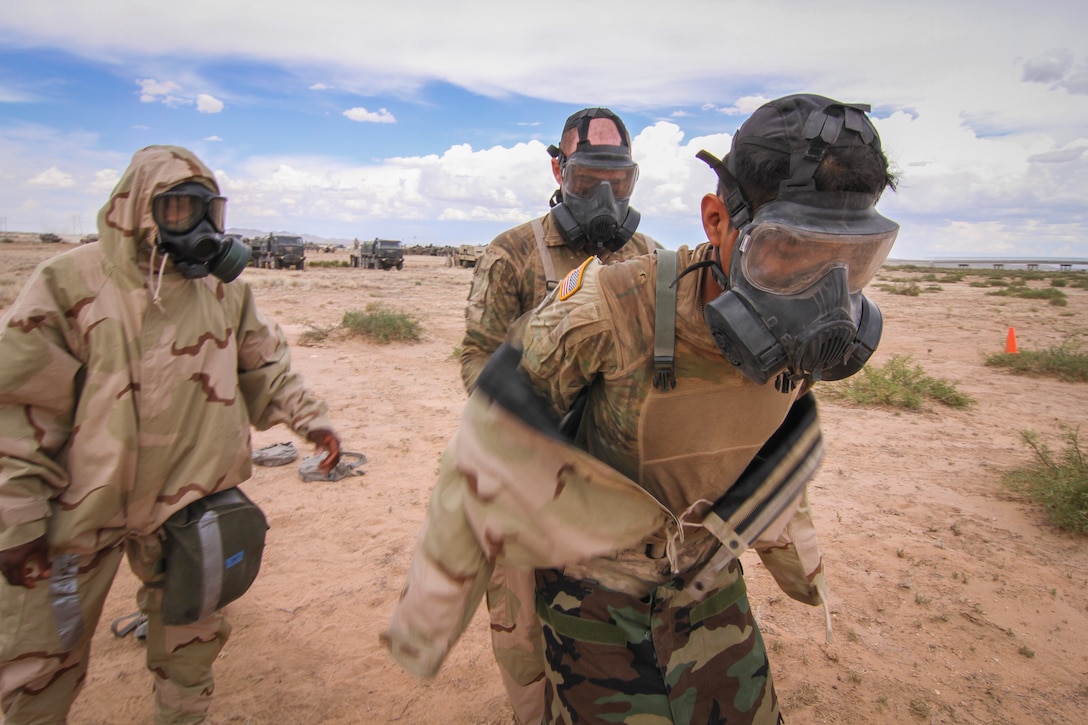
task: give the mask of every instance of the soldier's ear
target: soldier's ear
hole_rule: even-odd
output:
[[[720,246],[727,232],[727,228],[731,229],[728,212],[724,203],[716,194],[708,193],[701,199],[701,214],[703,226],[708,240],[715,246]]]
[[[704,230],[711,245],[719,247],[721,258],[726,259],[731,255],[733,246],[738,236],[738,231],[733,228],[726,205],[716,194],[708,193],[703,198],[701,202],[701,213]]]

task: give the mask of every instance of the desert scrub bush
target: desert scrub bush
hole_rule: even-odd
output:
[[[1002,477],[1002,483],[1011,490],[1024,494],[1033,502],[1042,506],[1049,521],[1063,530],[1080,535],[1088,535],[1088,462],[1079,443],[1079,428],[1073,429],[1065,427],[1060,437],[1065,441],[1065,449],[1056,453],[1032,431],[1021,431],[1022,438],[1035,454],[1034,460],[1025,466],[1005,472]]]
[[[965,277],[964,273],[957,272],[955,273],[949,273],[936,278],[935,281],[939,283],[950,284],[957,283],[963,281]]]
[[[414,342],[421,339],[421,327],[418,320],[412,316],[389,308],[382,303],[374,302],[367,304],[365,311],[349,310],[343,315],[342,326],[353,333],[362,335],[380,343],[401,342]]]
[[[349,267],[350,265],[348,261],[342,260],[315,260],[313,261],[308,261],[307,266],[314,268],[334,268]]]
[[[897,282],[894,284],[882,284],[876,286],[894,295],[915,296],[920,295],[922,290],[920,286],[917,282],[912,281],[908,282]]]
[[[1052,287],[1038,289],[1030,288],[1022,284],[1008,286],[1002,289],[989,292],[988,295],[997,296],[1010,296],[1028,299],[1038,299],[1047,300],[1049,304],[1056,306],[1065,306],[1069,303],[1067,297],[1062,290]]]
[[[298,344],[304,346],[315,346],[327,340],[330,334],[338,327],[334,326],[325,328],[319,327],[311,323],[307,323],[307,329],[301,332],[296,340]]]
[[[840,397],[862,405],[883,406],[913,410],[921,409],[928,400],[959,409],[966,408],[975,402],[971,396],[957,390],[955,384],[929,376],[909,355],[894,355],[884,366],[867,365],[857,374],[843,381],[820,386],[820,390],[830,392],[833,397]]]
[[[1079,344],[1071,339],[1058,346],[1039,351],[1022,350],[1018,353],[1002,353],[989,356],[985,361],[986,366],[1003,367],[1016,374],[1056,377],[1067,382],[1088,382],[1088,355],[1081,352]]]

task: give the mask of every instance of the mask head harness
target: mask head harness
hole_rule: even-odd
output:
[[[156,245],[158,250],[166,254],[183,277],[190,279],[206,277],[209,273],[226,282],[234,280],[247,265],[251,252],[250,248],[240,240],[224,236],[224,226],[226,199],[198,182],[188,180],[152,197],[151,207],[153,218],[158,229]]]
[[[640,221],[640,212],[630,207],[629,202],[638,174],[638,165],[632,160],[629,133],[620,118],[606,108],[588,108],[569,116],[564,126],[563,135],[574,128],[577,132],[577,145],[569,157],[556,145],[548,146],[549,155],[558,160],[562,181],[561,188],[552,195],[550,214],[566,244],[575,251],[596,254],[605,250],[612,252],[619,249],[630,240]],[[607,119],[614,124],[620,136],[620,145],[592,144],[589,138],[589,128],[592,121],[599,118]]]
[[[898,224],[877,213],[874,206],[883,188],[872,193],[816,190],[815,172],[829,149],[863,145],[880,152],[880,140],[867,115],[868,105],[845,104],[823,97],[805,94],[782,98],[759,108],[734,136],[730,153],[721,161],[705,150],[696,155],[714,169],[720,180],[732,226],[739,231],[725,280],[720,258],[713,272],[726,291],[703,308],[710,332],[723,355],[747,377],[760,385],[776,375],[779,388],[787,392],[800,380],[838,380],[859,372],[876,348],[882,332],[882,317],[877,306],[860,292],[885,261],[898,232]],[[754,210],[737,180],[736,151],[743,144],[789,155],[789,176],[780,183],[777,197]]]

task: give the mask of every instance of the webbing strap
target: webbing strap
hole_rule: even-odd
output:
[[[671,286],[675,279],[678,265],[676,252],[672,250],[656,249],[658,261],[657,270],[656,291],[653,387],[665,393],[676,386],[675,365],[675,342],[677,295],[678,286]]]
[[[216,611],[222,593],[226,563],[223,558],[223,546],[217,510],[210,509],[202,515],[197,524],[197,528],[203,566],[202,576],[204,581],[203,595],[198,620],[209,616]]]
[[[794,403],[781,426],[765,444],[736,482],[717,502],[702,522],[735,556],[739,556],[798,497],[821,463],[825,449],[814,397],[810,391]]]
[[[78,554],[68,553],[55,554],[52,561],[52,574],[49,580],[49,599],[59,638],[63,647],[68,650],[74,649],[84,634],[83,618],[78,589],[79,559]]]
[[[550,292],[558,285],[558,281],[552,256],[545,243],[542,223],[540,218],[534,218],[531,223],[541,260],[544,268],[546,281],[546,289]]]
[[[557,633],[580,642],[587,642],[617,646],[625,646],[628,641],[627,633],[616,625],[604,622],[588,620],[559,612],[547,606],[539,593],[536,597],[536,612],[543,623],[549,626]]]
[[[746,594],[746,586],[742,576],[738,576],[737,580],[730,585],[716,592],[701,602],[692,607],[689,617],[692,626],[720,613],[734,604]]]

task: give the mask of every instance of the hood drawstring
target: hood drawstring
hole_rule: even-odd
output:
[[[160,311],[165,312],[161,302],[161,290],[165,266],[168,260],[167,255],[163,255],[161,263],[156,271],[155,266],[155,257],[157,249],[157,245],[152,245],[151,257],[149,265],[152,276],[154,279],[154,288],[151,290],[152,294],[152,301]]]
[[[705,528],[702,523],[695,523],[686,521],[687,517],[693,513],[696,508],[702,504],[712,506],[714,502],[704,499],[699,499],[690,505],[677,519],[677,528],[668,534],[666,542],[666,556],[674,575],[679,574],[679,566],[677,546],[683,542],[685,538],[684,527],[699,528]]]

